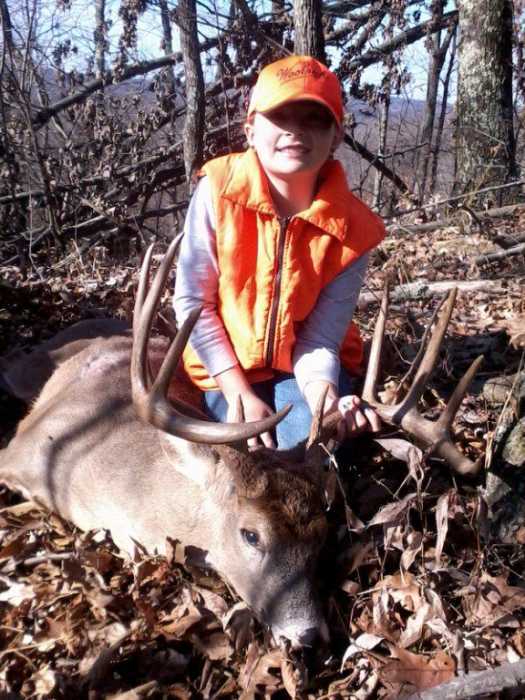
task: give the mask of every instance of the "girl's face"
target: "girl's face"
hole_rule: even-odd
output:
[[[325,107],[315,102],[306,100],[286,104],[265,113],[255,113],[253,119],[245,125],[245,131],[249,145],[254,148],[265,171],[280,178],[285,178],[299,174],[310,174],[315,177],[335,148],[340,143],[342,134],[331,114]]]

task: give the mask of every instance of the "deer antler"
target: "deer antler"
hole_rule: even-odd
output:
[[[185,321],[170,346],[155,381],[152,377],[148,361],[148,343],[154,316],[159,304],[180,239],[180,235],[171,244],[163,259],[148,293],[148,278],[151,265],[153,246],[148,249],[141,270],[136,299],[133,321],[133,346],[131,364],[131,378],[133,402],[140,418],[163,431],[197,443],[212,444],[223,444],[239,442],[271,430],[281,421],[291,408],[290,404],[277,413],[263,420],[245,423],[231,423],[225,424],[188,417],[176,409],[167,399],[167,392],[171,378],[194,326],[200,314],[201,309],[196,309]]]
[[[384,422],[401,428],[414,437],[432,452],[446,460],[455,471],[462,475],[476,475],[479,471],[482,461],[473,462],[460,452],[453,443],[450,430],[455,415],[468,388],[482,360],[482,356],[475,359],[458,384],[439,419],[435,422],[423,417],[416,406],[427,385],[437,360],[444,335],[450,319],[458,289],[452,289],[437,311],[443,307],[432,333],[426,332],[423,341],[423,345],[427,342],[426,349],[419,351],[405,378],[409,376],[413,378],[404,398],[400,401],[391,405],[383,404],[377,399],[376,390],[389,301],[387,284],[384,291],[379,315],[376,323],[362,395],[363,399],[372,407]],[[327,433],[333,431],[340,415],[338,412],[332,412],[322,424]],[[437,316],[435,312],[431,325]]]
[[[375,410],[384,421],[402,428],[417,439],[432,451],[447,461],[456,472],[463,475],[476,475],[481,467],[481,461],[473,462],[463,455],[455,446],[452,441],[450,430],[454,417],[469,386],[483,358],[479,356],[473,362],[458,384],[439,419],[434,422],[423,417],[417,408],[417,404],[427,385],[437,360],[442,341],[451,316],[457,293],[457,289],[450,290],[433,332],[430,337],[424,354],[419,354],[415,362],[419,361],[414,378],[404,398],[394,405],[386,405],[379,402],[376,396],[376,387],[388,308],[388,287],[386,285],[378,319],[376,324],[362,396]]]

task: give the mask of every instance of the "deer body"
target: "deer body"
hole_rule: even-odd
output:
[[[27,398],[32,383],[37,393],[39,382],[45,382],[28,416],[20,424],[13,440],[0,454],[0,480],[84,529],[107,528],[119,548],[132,555],[138,543],[151,553],[165,553],[166,537],[174,538],[199,555],[197,563],[209,565],[224,575],[263,621],[271,625],[276,636],[286,636],[298,645],[324,631],[324,623],[312,582],[317,554],[324,538],[325,523],[317,488],[300,476],[273,451],[265,450],[251,455],[230,446],[197,444],[164,432],[138,418],[131,397],[130,362],[133,340],[126,334],[84,339],[68,332],[61,339],[16,361],[3,377],[15,395],[21,382],[20,392]],[[154,365],[165,352],[165,343],[156,338],[149,344]],[[257,547],[246,541],[246,533],[257,533]],[[91,331],[89,324],[80,324],[82,334]],[[176,381],[169,390],[177,395]]]

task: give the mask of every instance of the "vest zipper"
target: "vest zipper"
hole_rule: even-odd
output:
[[[280,229],[278,243],[275,275],[273,289],[273,294],[269,317],[268,335],[265,367],[271,367],[273,359],[276,329],[280,298],[283,260],[286,240],[286,232],[291,217],[279,218],[279,223]]]

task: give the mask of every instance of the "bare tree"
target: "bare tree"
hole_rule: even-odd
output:
[[[434,128],[441,73],[455,28],[455,23],[448,27],[444,39],[441,30],[429,35],[427,39],[427,46],[429,53],[429,61],[425,107],[420,135],[420,148],[417,152],[417,183],[420,197],[424,198],[427,187],[427,180],[431,157],[434,150]],[[431,8],[432,16],[438,24],[442,18],[444,12],[445,0],[433,0]]]
[[[448,101],[450,90],[450,85],[453,69],[455,62],[457,46],[457,25],[455,25],[453,32],[448,64],[443,81],[443,87],[441,103],[437,127],[436,129],[432,151],[432,163],[429,190],[432,195],[435,191],[440,157],[444,130],[448,108]]]
[[[172,56],[174,52],[170,12],[167,0],[158,0],[161,19],[163,38],[162,43],[165,56]],[[169,65],[162,71],[164,83],[168,94],[168,99],[172,106],[175,106],[175,101],[177,89],[176,79],[174,73],[173,65]]]
[[[490,185],[498,185],[513,180],[516,175],[515,146],[513,123],[512,66],[512,33],[513,9],[511,0],[459,0],[459,24],[460,28],[456,155],[457,161],[457,187],[463,191],[473,190]],[[510,190],[499,190],[499,198],[513,196]]]
[[[106,0],[95,0],[95,28],[94,33],[95,55],[95,74],[97,78],[103,78],[105,73],[106,43],[105,1]]]
[[[294,14],[294,27],[295,31],[294,50],[296,54],[313,56],[322,62],[326,64],[326,59],[322,19],[322,13],[321,0],[294,0],[293,4]]]
[[[389,82],[387,81],[379,97],[378,140],[378,145],[377,158],[382,162],[386,154],[387,146],[387,140],[389,116],[391,91]],[[376,169],[374,181],[373,205],[376,210],[379,210],[381,205],[381,193],[384,174],[382,170]]]
[[[183,142],[184,164],[187,182],[190,184],[197,168],[201,165],[203,149],[205,110],[204,82],[197,31],[196,0],[179,0],[177,11],[177,21],[180,31],[180,40],[185,69],[186,107],[186,113],[183,132]]]

